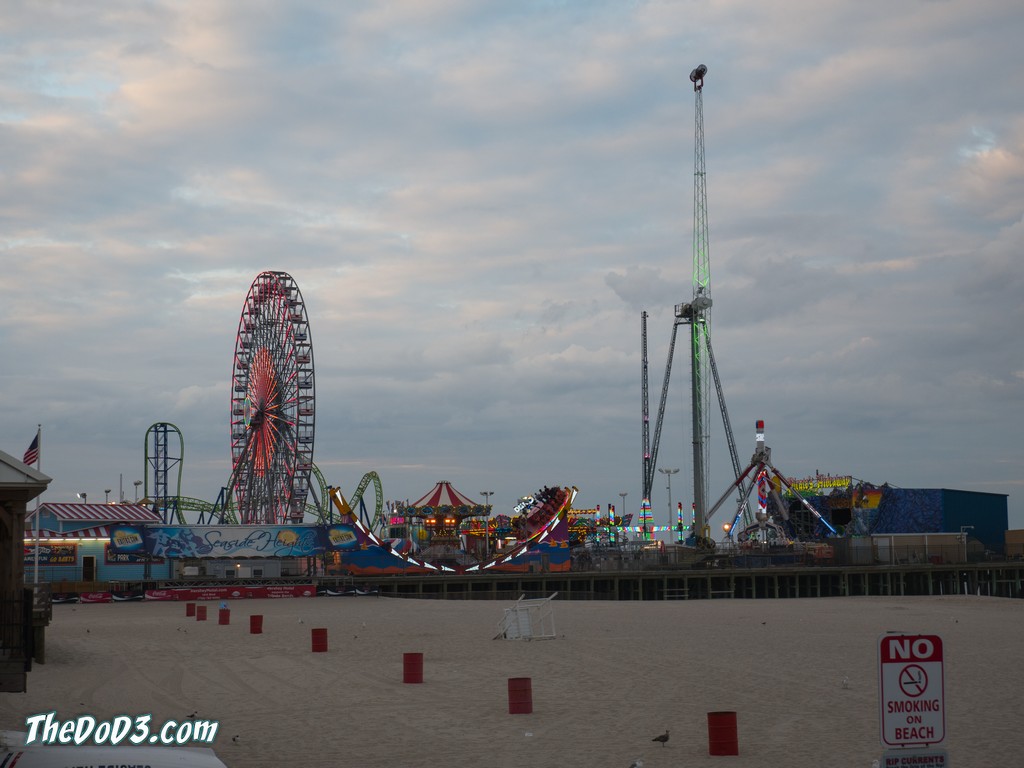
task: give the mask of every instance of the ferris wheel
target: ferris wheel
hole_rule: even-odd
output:
[[[267,271],[258,275],[250,287],[240,318],[234,354],[230,411],[232,466],[229,488],[242,524],[277,524],[302,521],[310,488],[315,427],[315,394],[312,343],[306,309],[296,282],[285,272]]]

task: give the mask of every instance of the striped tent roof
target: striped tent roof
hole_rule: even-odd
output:
[[[459,492],[447,481],[442,481],[437,483],[433,489],[410,506],[417,507],[430,507],[435,509],[441,506],[449,506],[456,507],[464,505],[472,507],[480,503]]]
[[[46,529],[40,529],[38,539],[78,538],[85,539],[110,539],[110,530],[108,526],[94,526],[81,529],[63,532]],[[30,530],[26,532],[26,539],[35,538],[35,532]]]
[[[43,516],[49,514],[62,523],[73,523],[77,522],[98,524],[127,522],[148,523],[162,523],[162,517],[146,506],[135,504],[99,504],[77,503],[48,503],[40,504],[39,513]]]

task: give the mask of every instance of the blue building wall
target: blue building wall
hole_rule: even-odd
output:
[[[878,507],[878,513],[872,533],[960,533],[963,526],[973,526],[966,533],[982,542],[987,549],[1002,553],[1004,546],[1004,535],[1008,525],[1007,499],[1005,495],[945,489],[909,489],[886,487]]]
[[[974,529],[965,531],[968,535],[981,541],[989,551],[1003,553],[1005,545],[1005,533],[1008,527],[1008,496],[999,494],[942,489],[944,520],[948,531],[959,532],[962,527],[970,526]]]
[[[84,581],[83,568],[85,557],[95,557],[95,581],[138,581],[145,578],[145,564],[140,562],[107,562],[108,559],[124,559],[112,554],[108,557],[105,553],[105,547],[110,542],[100,539],[88,539],[74,542],[77,551],[74,564],[61,565],[46,565],[42,560],[39,566],[39,581],[44,582],[52,582],[54,590],[60,592],[60,583]],[[149,578],[160,579],[172,578],[173,573],[173,561],[165,559],[163,563],[150,563]],[[35,563],[32,541],[26,540],[24,562],[27,583],[35,582]],[[43,539],[40,544],[45,549],[48,545],[50,540]],[[65,543],[58,540],[52,540],[56,543]]]

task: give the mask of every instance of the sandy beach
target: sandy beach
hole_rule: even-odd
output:
[[[939,635],[944,642],[947,749],[952,765],[978,768],[1019,765],[1024,741],[1020,696],[1024,683],[1024,601],[970,596],[946,597],[554,603],[555,639],[530,641],[494,639],[508,602],[407,600],[361,597],[232,601],[230,626],[217,624],[218,603],[207,603],[210,621],[187,618],[184,603],[57,604],[47,636],[47,664],[34,665],[25,694],[0,694],[0,730],[24,730],[27,716],[55,710],[60,718],[152,713],[154,724],[196,716],[221,722],[214,749],[227,766],[332,765],[361,766],[628,766],[640,757],[645,767],[705,765],[869,768],[884,751],[879,739],[878,636],[888,631]],[[707,712],[736,711],[740,756],[709,756]],[[512,676],[532,679],[533,714],[509,714],[507,680]],[[403,684],[403,653],[423,653],[423,684]],[[328,652],[311,653],[311,629],[327,628]],[[263,634],[249,634],[249,614],[263,615]],[[665,747],[651,739],[668,729],[671,737]]]

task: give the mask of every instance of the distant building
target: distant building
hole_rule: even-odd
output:
[[[814,497],[807,499],[820,513],[848,535],[961,533],[982,543],[987,550],[1004,553],[1005,533],[1008,527],[1008,497],[1004,494],[945,489],[907,489],[885,485],[878,487],[863,484],[845,489],[836,489],[830,495]]]
[[[22,547],[27,505],[45,490],[52,479],[0,450],[0,692],[22,692],[26,690],[26,672],[33,654],[33,604],[31,592],[26,591]]]
[[[51,581],[54,592],[92,591],[94,582],[140,581],[146,578],[161,579],[171,578],[171,562],[165,558],[148,558],[143,555],[110,552],[110,526],[120,523],[160,525],[163,518],[146,506],[133,504],[43,503],[39,508],[39,539],[35,541],[35,522],[31,522],[26,530],[23,561],[26,572],[33,573],[38,568],[41,581]],[[38,566],[36,564],[38,546]]]

